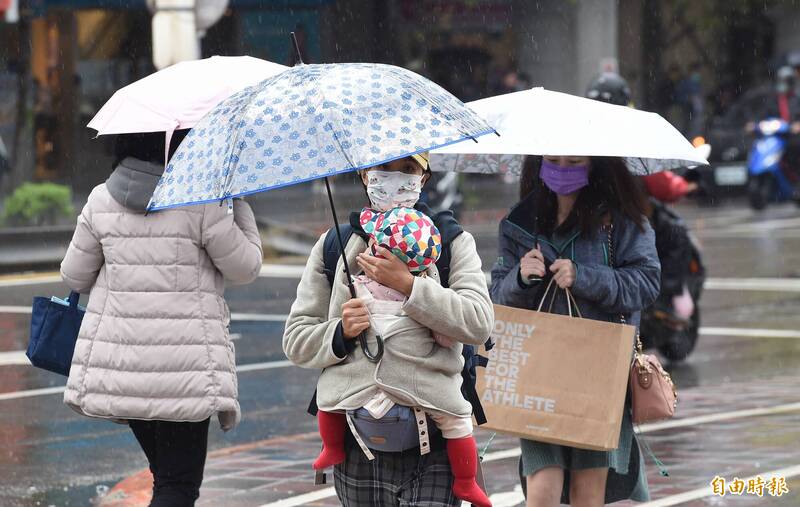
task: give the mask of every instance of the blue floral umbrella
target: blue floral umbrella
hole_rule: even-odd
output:
[[[298,65],[224,100],[190,131],[170,162],[149,204],[150,211],[197,203],[213,202],[370,167],[427,150],[494,133],[494,129],[450,93],[420,75],[398,67],[380,64],[336,64]]]
[[[327,177],[370,167],[425,151],[497,132],[449,92],[416,73],[392,65],[352,63],[340,64],[298,65],[224,100],[190,131],[169,163],[149,203],[148,210],[155,211],[190,204],[216,202],[320,178],[325,180],[341,253],[352,297],[356,297]],[[368,360],[377,362],[383,355],[383,340],[378,336],[376,354],[370,352],[364,332],[358,339]]]

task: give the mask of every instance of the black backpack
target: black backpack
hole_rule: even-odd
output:
[[[467,401],[471,404],[474,416],[478,425],[484,424],[487,420],[476,389],[476,367],[485,367],[488,363],[488,357],[477,354],[475,345],[463,344],[462,353],[464,360],[464,367],[462,371],[462,393]],[[452,217],[451,212],[443,212],[431,217],[442,235],[442,252],[436,264],[442,286],[448,289],[449,281],[452,241],[464,231]],[[341,255],[335,229],[331,228],[326,235],[323,245],[324,272],[332,288],[338,262]],[[342,243],[346,246],[353,234],[358,232],[349,224],[341,224],[340,229],[342,237]],[[316,395],[308,411],[315,416],[316,412]],[[485,345],[488,351],[492,346],[491,340],[487,340]]]

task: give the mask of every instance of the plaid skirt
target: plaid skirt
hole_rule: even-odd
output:
[[[400,453],[392,453],[373,451],[375,457],[374,461],[369,461],[357,445],[348,445],[346,460],[342,464],[335,467],[333,472],[335,488],[339,500],[344,507],[381,507],[418,506],[441,507],[459,506],[462,502],[453,495],[452,488],[453,478],[446,450],[441,449],[433,450],[424,456],[420,455],[419,448]]]

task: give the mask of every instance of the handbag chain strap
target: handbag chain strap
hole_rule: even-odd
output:
[[[650,362],[645,359],[639,330],[637,326],[636,333],[636,341],[634,349],[634,361],[638,366],[638,376],[651,375]],[[661,475],[665,477],[669,477],[669,472],[663,463],[657,458],[641,433],[638,437],[648,453],[655,462]],[[614,268],[614,253],[612,233],[613,233],[613,223],[609,223],[605,228],[607,235],[609,258],[609,264],[612,269]],[[669,373],[659,366],[659,373],[670,386],[675,398],[675,404],[677,404],[677,389]],[[625,316],[620,313],[620,320],[623,325],[627,323]]]
[[[613,223],[608,223],[604,228],[607,235],[607,241],[609,265],[613,270],[615,267],[615,258],[613,242]],[[635,345],[636,361],[640,364],[640,368],[644,368],[647,366],[638,357],[643,354],[643,348],[639,331],[637,327]],[[622,324],[627,324],[627,320],[623,314],[619,314],[619,319]]]
[[[639,367],[639,374],[647,374],[651,373],[651,369],[649,361],[645,360],[643,350],[639,329],[637,328],[636,332],[635,355],[635,360]],[[614,253],[612,237],[613,228],[613,224],[610,224],[605,227],[607,234],[609,257],[609,263],[612,268],[614,267]],[[670,385],[677,401],[677,390],[670,374],[663,369],[663,367],[659,367],[659,373]],[[627,323],[624,314],[620,314],[620,320],[623,325]]]

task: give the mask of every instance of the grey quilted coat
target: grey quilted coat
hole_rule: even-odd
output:
[[[87,311],[80,330],[64,398],[65,403],[83,415],[102,418],[180,421],[201,421],[217,413],[223,430],[233,428],[240,419],[234,349],[228,333],[229,311],[223,296],[226,280],[239,285],[256,279],[262,263],[262,249],[253,213],[245,201],[235,200],[232,215],[227,207],[214,204],[188,206],[144,215],[144,211],[163,168],[127,157],[105,182],[94,189],[77,220],[77,227],[61,267],[62,278],[69,287],[81,293],[90,292]]]

